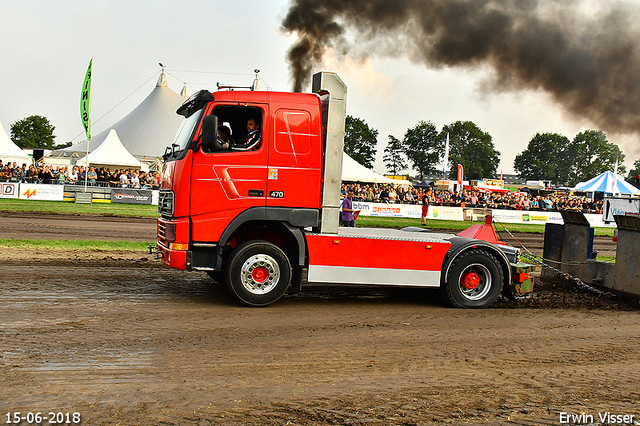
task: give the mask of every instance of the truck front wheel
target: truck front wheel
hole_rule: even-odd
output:
[[[442,286],[442,292],[451,306],[462,308],[485,308],[491,306],[500,294],[504,279],[502,269],[495,256],[488,252],[482,250],[474,249],[460,254],[451,265],[446,283]]]
[[[230,260],[226,264],[224,272],[226,284],[230,292],[240,301],[251,306],[265,306],[278,300],[285,292],[289,286],[291,279],[291,265],[285,253],[278,247],[266,241],[260,240],[256,241],[250,241],[240,244],[231,254]]]

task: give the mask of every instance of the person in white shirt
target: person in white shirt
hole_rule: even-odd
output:
[[[134,171],[133,175],[130,181],[132,187],[138,189],[141,187],[140,184],[139,176],[137,171]]]
[[[77,166],[74,166],[72,169],[71,173],[69,174],[68,179],[69,183],[74,184],[76,184],[78,181],[78,170]]]
[[[122,188],[126,188],[128,186],[129,182],[129,180],[125,172],[123,170],[119,177],[120,181],[120,184]]]

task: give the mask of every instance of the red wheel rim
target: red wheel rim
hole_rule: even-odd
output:
[[[461,286],[465,289],[472,290],[477,288],[480,284],[480,277],[476,272],[470,271],[465,273],[462,277],[461,282]]]
[[[269,274],[269,270],[264,266],[258,266],[251,272],[253,280],[258,283],[264,282],[268,278]]]

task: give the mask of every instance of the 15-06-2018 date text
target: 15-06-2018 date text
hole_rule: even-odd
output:
[[[65,424],[80,424],[82,420],[81,418],[81,414],[77,412],[52,412],[30,412],[26,413],[16,412],[6,412],[6,420],[5,424],[30,424],[28,425],[56,424],[60,425]]]

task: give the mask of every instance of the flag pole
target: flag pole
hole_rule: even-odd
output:
[[[449,132],[448,132],[446,137],[445,150],[443,161],[443,178],[441,179],[445,180],[446,176],[446,169],[448,161],[450,143],[450,139]]]
[[[616,192],[618,188],[618,171],[619,157],[617,157],[616,160],[614,171],[613,195],[614,197],[616,194]]]

